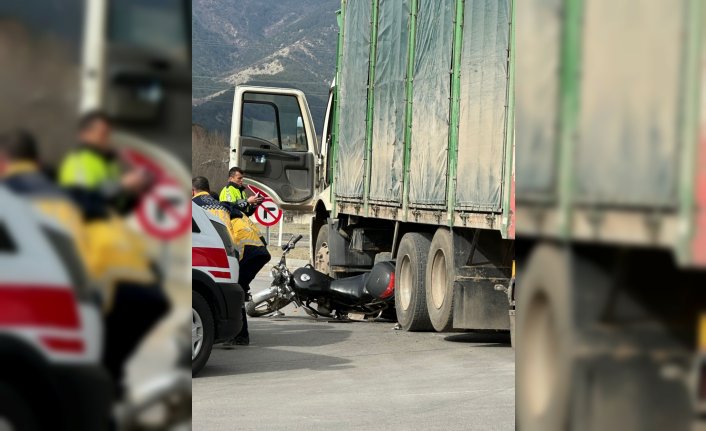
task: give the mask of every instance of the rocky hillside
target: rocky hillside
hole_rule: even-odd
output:
[[[192,121],[209,129],[229,133],[233,87],[238,84],[251,83],[261,85],[294,87],[302,90],[306,93],[318,130],[322,125],[329,85],[334,73],[337,35],[337,28],[335,11],[340,8],[340,0],[194,0],[192,11],[192,43],[193,47],[192,86]]]

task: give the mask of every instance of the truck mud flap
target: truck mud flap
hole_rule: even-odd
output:
[[[454,287],[454,301],[453,328],[458,329],[510,330],[510,326],[508,297],[506,293],[495,289],[496,280],[457,280]]]

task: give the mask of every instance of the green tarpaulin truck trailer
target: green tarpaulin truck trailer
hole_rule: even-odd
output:
[[[445,330],[459,328],[510,330],[514,307],[512,290],[514,242],[513,33],[513,2],[509,0],[344,0],[340,11],[337,68],[320,144],[303,94],[297,90],[239,86],[235,93],[231,138],[231,166],[244,167],[247,180],[270,194],[283,208],[312,210],[311,234],[312,260],[318,269],[336,276],[369,270],[377,259],[396,260],[396,310],[398,320],[406,330]]]

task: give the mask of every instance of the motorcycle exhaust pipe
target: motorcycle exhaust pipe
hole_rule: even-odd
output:
[[[277,286],[270,286],[269,288],[259,292],[252,294],[251,302],[257,304],[268,300],[273,298],[277,295],[278,291]]]

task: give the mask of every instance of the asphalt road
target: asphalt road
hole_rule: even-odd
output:
[[[228,350],[216,346],[207,365],[193,382],[193,430],[204,430],[514,430],[514,354],[507,335],[463,333],[450,334],[410,333],[393,330],[394,322],[363,322],[337,323],[312,319],[302,311],[289,306],[285,318],[250,318],[251,345]],[[255,291],[270,285],[268,278],[259,278],[252,284]]]

